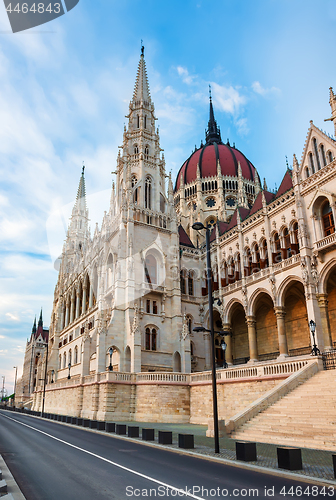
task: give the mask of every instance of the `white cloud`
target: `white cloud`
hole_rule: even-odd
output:
[[[20,317],[11,313],[10,314],[9,312],[5,314],[10,320],[15,321],[20,321]]]
[[[256,93],[262,96],[266,96],[270,94],[274,94],[279,93],[281,92],[279,88],[275,87],[267,88],[269,89],[262,87],[262,86],[259,81],[256,81],[252,83],[252,90]]]
[[[239,113],[242,107],[246,102],[246,97],[241,94],[238,89],[231,86],[228,87],[220,85],[213,81],[211,84],[213,91],[213,99],[214,103],[223,111],[234,115]]]
[[[193,83],[196,77],[189,74],[189,71],[185,68],[181,66],[179,66],[175,69],[177,69],[178,75],[182,77],[183,82],[189,85]]]

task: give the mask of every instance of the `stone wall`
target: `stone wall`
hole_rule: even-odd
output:
[[[90,376],[68,380],[64,380],[47,386],[45,397],[45,412],[109,421],[128,421],[163,422],[207,424],[212,415],[212,389],[211,380],[191,382],[188,375],[180,375],[184,379],[180,381],[148,380],[138,379],[136,374],[125,374],[125,380],[119,380],[113,379],[114,371],[101,380],[96,376]],[[240,378],[236,380],[218,380],[217,386],[219,419],[227,420],[249,405],[263,394],[274,387],[289,374],[261,378],[249,379]],[[41,389],[34,393],[34,401],[33,410],[41,411],[43,393]],[[165,374],[163,378],[169,378],[170,374]]]
[[[227,421],[237,413],[242,410],[269,390],[276,386],[281,381],[277,378],[272,379],[239,381],[231,382],[217,383],[217,389],[218,411],[219,419]],[[197,424],[208,424],[208,420],[212,417],[212,388],[211,384],[193,384],[190,389],[190,423]]]
[[[136,385],[136,410],[134,418],[136,421],[159,422],[188,423],[190,418],[190,389],[189,385],[163,384],[142,384]]]

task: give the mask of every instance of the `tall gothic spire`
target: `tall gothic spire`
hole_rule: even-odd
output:
[[[215,119],[214,114],[211,91],[211,87],[209,84],[210,111],[209,114],[208,130],[207,128],[206,133],[206,142],[207,144],[214,143],[220,143],[222,142],[221,138],[220,129]]]
[[[35,315],[34,323],[32,329],[32,334],[34,335],[36,333],[37,329],[36,321],[36,317]]]
[[[42,327],[43,329],[43,323],[42,312],[42,308],[41,308],[39,320],[38,325],[38,327]]]
[[[144,57],[144,46],[142,46],[141,51],[140,61],[139,62],[137,76],[134,89],[133,98],[134,102],[140,101],[151,102],[148,80],[145,62]]]
[[[76,202],[74,208],[74,210],[79,209],[86,209],[86,193],[85,182],[84,173],[85,167],[83,164],[82,170],[82,174],[80,178],[77,194],[76,198]]]

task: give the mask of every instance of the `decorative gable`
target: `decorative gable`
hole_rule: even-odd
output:
[[[325,166],[331,163],[336,157],[336,141],[330,137],[313,124],[311,120],[306,140],[300,166],[301,179],[306,179]]]

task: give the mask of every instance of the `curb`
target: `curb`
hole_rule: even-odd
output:
[[[79,428],[79,429],[121,440],[137,443],[145,446],[168,451],[179,454],[223,464],[243,469],[267,474],[294,480],[299,482],[303,482],[315,485],[328,486],[332,486],[336,489],[336,480],[334,481],[296,473],[283,470],[277,469],[241,462],[220,457],[206,455],[195,451],[191,451],[180,448],[175,448],[165,445],[161,445],[157,443],[153,442],[144,441],[140,439],[131,438],[113,433],[108,433],[104,431],[99,431],[95,429],[86,428],[67,423],[50,420],[52,422],[73,428]],[[47,420],[39,416],[27,415],[31,417],[46,421]]]
[[[4,480],[5,480],[7,484],[8,492],[7,494],[1,497],[1,500],[12,500],[10,499],[17,500],[26,500],[10,471],[7,466],[2,456],[0,454],[0,468],[2,471],[2,476]]]

